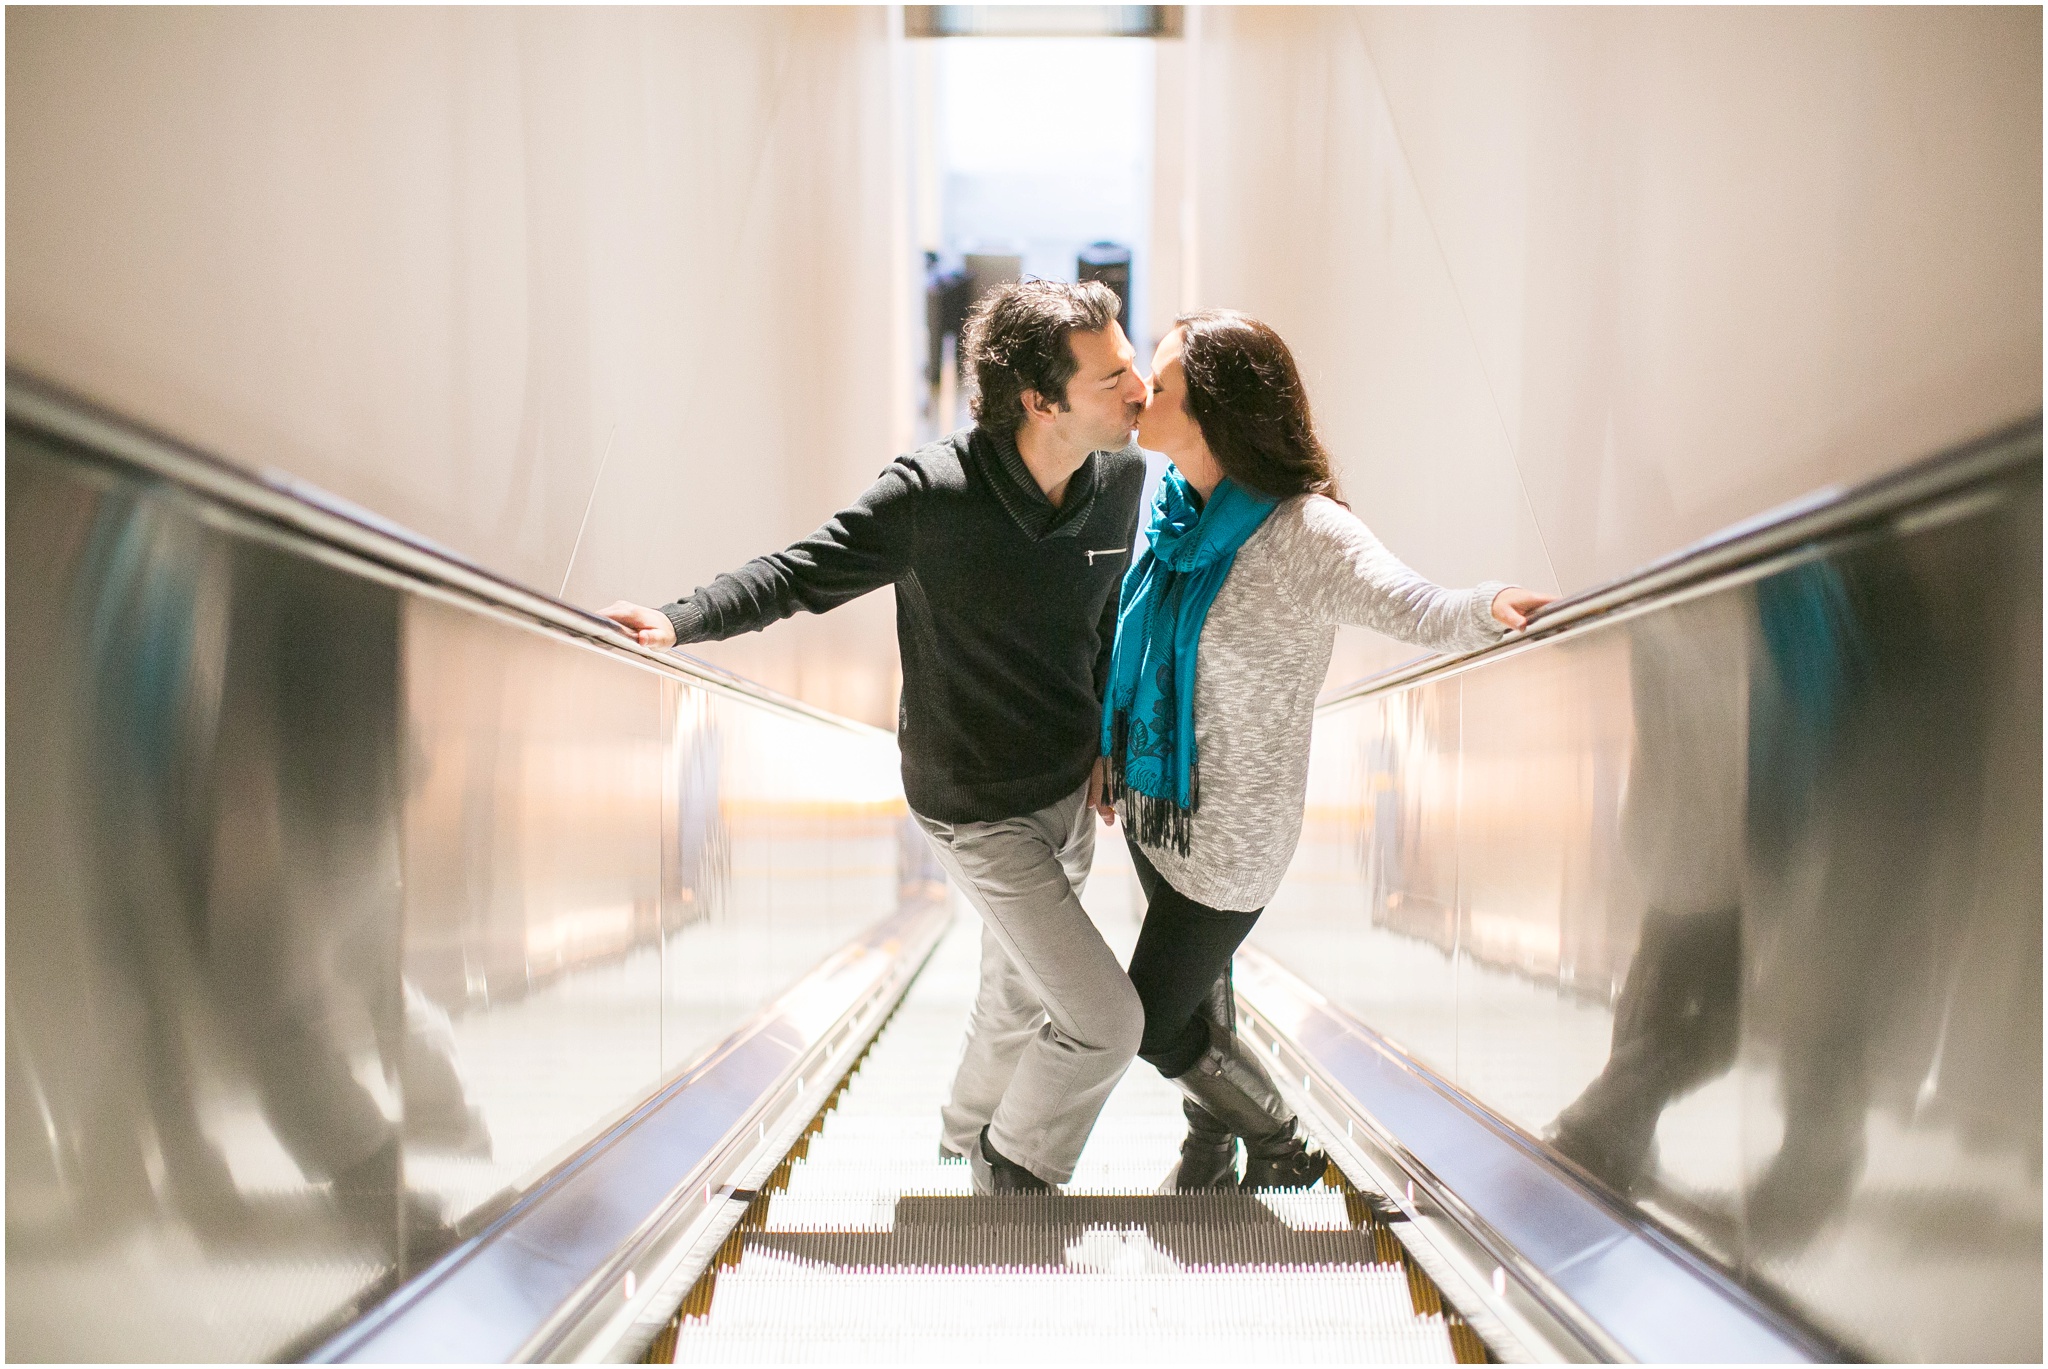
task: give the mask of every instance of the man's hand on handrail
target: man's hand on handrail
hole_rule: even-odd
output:
[[[643,646],[655,649],[666,649],[676,645],[673,625],[665,614],[659,611],[625,601],[618,601],[602,610],[600,615],[613,621],[629,636]]]
[[[1538,609],[1555,601],[1557,595],[1511,586],[1498,592],[1492,602],[1491,611],[1494,618],[1512,630],[1519,630],[1528,626],[1529,616]]]

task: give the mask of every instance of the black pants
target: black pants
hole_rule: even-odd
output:
[[[1155,870],[1139,846],[1125,835],[1149,907],[1128,971],[1144,1007],[1145,1020],[1139,1055],[1170,1079],[1192,1068],[1208,1047],[1208,1030],[1198,1011],[1210,988],[1227,969],[1237,948],[1251,931],[1263,910],[1240,912],[1212,909],[1179,893]]]

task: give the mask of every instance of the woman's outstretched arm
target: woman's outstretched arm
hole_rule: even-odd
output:
[[[1526,625],[1527,614],[1556,596],[1490,581],[1462,591],[1436,585],[1403,563],[1349,510],[1320,496],[1304,501],[1298,526],[1287,530],[1295,544],[1282,549],[1286,595],[1303,612],[1321,621],[1361,626],[1437,652],[1466,652],[1487,646],[1513,628]]]

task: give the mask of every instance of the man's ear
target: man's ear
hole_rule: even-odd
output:
[[[1020,401],[1027,415],[1027,420],[1052,420],[1056,414],[1055,406],[1049,404],[1041,394],[1035,390],[1026,388],[1020,392]]]

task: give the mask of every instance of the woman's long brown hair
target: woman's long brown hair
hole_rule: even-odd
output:
[[[1306,390],[1289,348],[1272,328],[1235,310],[1206,310],[1183,315],[1174,324],[1182,332],[1186,404],[1225,475],[1240,486],[1276,500],[1311,493],[1339,498],[1329,458],[1316,433]]]

